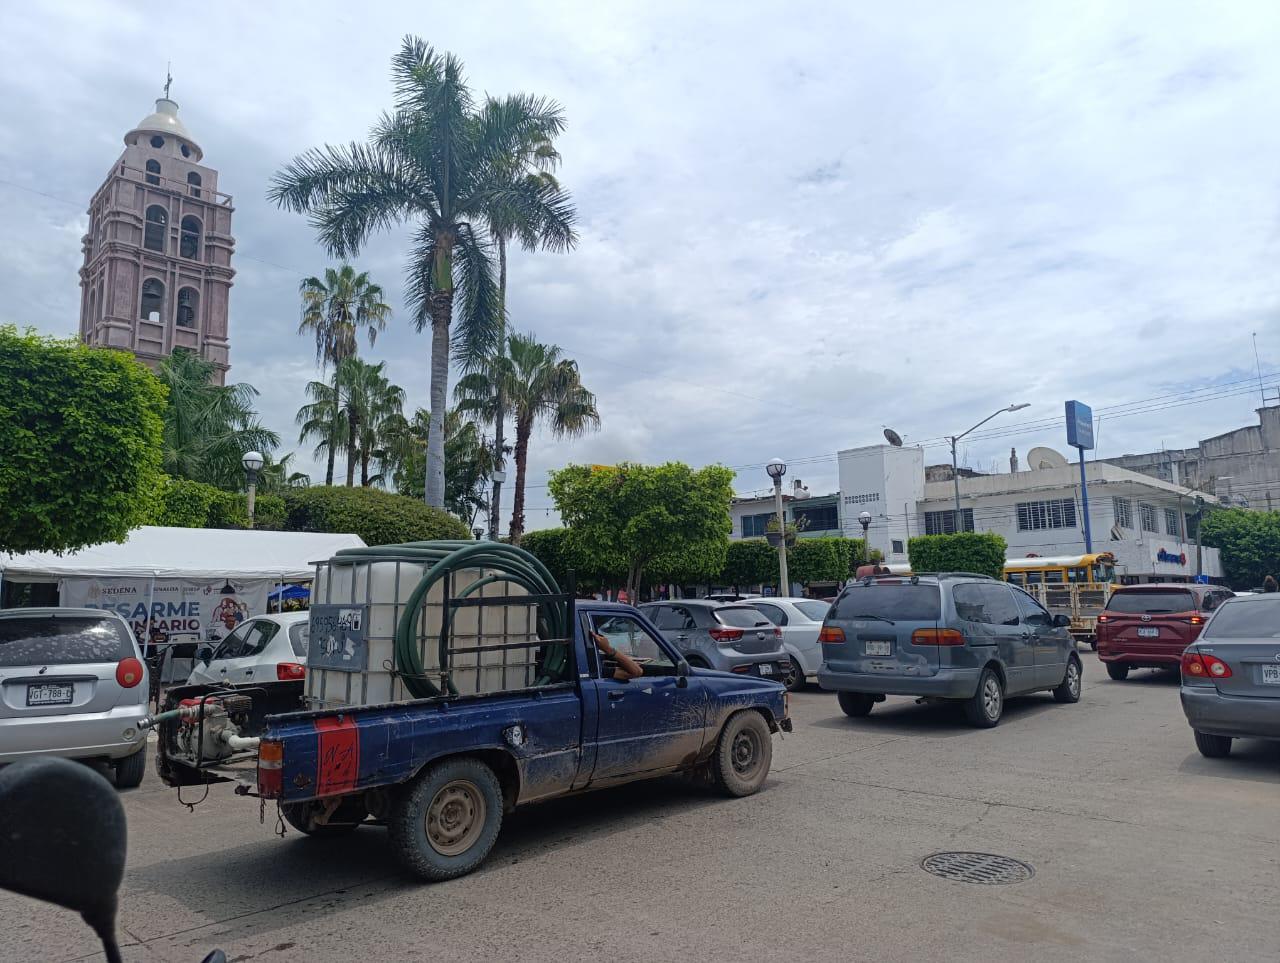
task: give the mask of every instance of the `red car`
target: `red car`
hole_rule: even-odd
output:
[[[1180,666],[1183,650],[1197,639],[1204,623],[1215,608],[1234,594],[1221,586],[1175,583],[1155,583],[1119,587],[1115,589],[1097,623],[1097,653],[1113,680],[1124,680],[1132,668],[1171,668]]]

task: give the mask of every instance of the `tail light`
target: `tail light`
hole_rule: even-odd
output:
[[[751,667],[750,664],[743,664],[741,665],[733,666],[731,670],[733,673],[744,674],[749,672]]]
[[[1192,651],[1188,651],[1183,654],[1181,665],[1181,670],[1184,677],[1218,679],[1230,678],[1233,674],[1229,665],[1214,655]]]
[[[1193,626],[1202,625],[1204,621],[1202,616],[1192,614],[1186,621]]]
[[[949,628],[941,629],[931,629],[924,628],[915,630],[912,634],[912,645],[919,645],[956,646],[963,645],[965,640],[963,634],[958,630]]]
[[[841,628],[837,627],[824,625],[820,631],[818,638],[819,643],[834,644],[840,644],[846,641],[845,633]]]
[[[299,663],[293,662],[283,662],[276,665],[277,677],[278,681],[293,681],[305,679],[305,666]]]
[[[782,638],[782,633],[780,627],[775,627],[774,632],[775,638],[780,639]]]
[[[122,660],[117,666],[115,677],[118,684],[125,688],[131,688],[139,684],[144,676],[144,666],[137,658],[130,657]]]
[[[259,744],[258,765],[258,787],[260,795],[264,798],[278,798],[282,797],[283,781],[283,746],[281,742],[263,739]]]
[[[740,629],[720,628],[714,627],[709,630],[709,634],[714,641],[719,642],[730,642],[739,640],[744,636],[744,631]]]
[[[1097,616],[1097,624],[1105,624],[1112,620],[1110,616],[1104,613]]]

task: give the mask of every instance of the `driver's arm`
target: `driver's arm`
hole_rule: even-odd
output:
[[[617,666],[613,678],[618,681],[627,681],[633,678],[640,678],[643,674],[643,669],[637,662],[628,655],[610,646],[607,639],[603,635],[593,632],[592,637],[600,653],[606,658],[613,660]]]

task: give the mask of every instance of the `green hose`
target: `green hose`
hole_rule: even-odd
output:
[[[416,626],[423,603],[433,585],[457,571],[465,569],[485,569],[494,572],[460,591],[458,598],[464,597],[488,584],[506,582],[519,586],[533,595],[558,595],[562,591],[549,571],[536,557],[517,547],[501,543],[454,540],[438,540],[346,549],[337,552],[332,562],[412,561],[429,566],[407,601],[396,628],[394,647],[396,665],[407,689],[416,699],[437,696],[442,692],[429,679],[418,653]],[[539,639],[565,639],[571,636],[568,603],[545,601],[539,603],[538,634]],[[539,684],[558,678],[570,657],[566,646],[556,646],[545,658]],[[445,631],[440,641],[439,662],[450,694],[458,694],[449,672],[448,647],[449,632]],[[443,614],[447,627],[453,615],[447,611]]]

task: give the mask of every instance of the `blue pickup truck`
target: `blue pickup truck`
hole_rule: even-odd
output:
[[[257,730],[256,779],[236,791],[278,802],[283,819],[312,836],[346,834],[371,819],[388,827],[394,854],[409,872],[424,880],[443,880],[469,873],[485,859],[498,835],[504,815],[519,805],[679,772],[703,778],[732,797],[756,793],[768,774],[772,756],[772,733],[791,730],[786,692],[779,683],[753,676],[691,668],[637,609],[617,603],[578,601],[570,605],[572,656],[557,674],[545,673],[532,685],[488,695],[447,694],[409,701],[267,715]],[[189,731],[198,710],[203,739],[243,711],[234,695],[188,689],[175,691],[171,704],[184,703],[187,717],[160,731],[159,769],[169,784],[191,783],[190,770],[175,760],[182,725]],[[624,646],[644,675],[623,681],[592,636],[603,636],[614,650]]]

